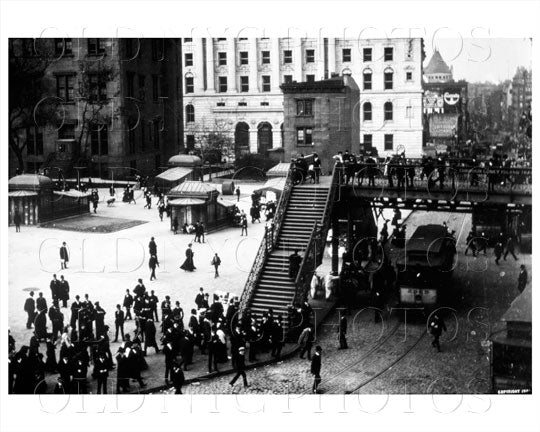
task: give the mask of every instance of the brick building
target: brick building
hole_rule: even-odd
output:
[[[284,96],[284,154],[285,160],[300,154],[318,153],[321,159],[323,171],[330,171],[332,164],[332,156],[338,152],[347,150],[354,153],[359,147],[359,128],[358,115],[360,96],[359,88],[353,78],[347,74],[320,81],[284,84],[281,86]]]
[[[39,39],[39,45],[32,39],[10,39],[10,60],[47,55],[45,72],[42,79],[43,99],[58,101],[57,119],[35,126],[24,125],[16,131],[18,141],[26,144],[22,154],[27,172],[48,171],[54,178],[60,170],[66,176],[73,175],[73,166],[85,167],[80,175],[108,178],[118,178],[136,173],[151,174],[183,148],[182,76],[181,45],[178,39]],[[17,162],[10,151],[10,175],[17,169]]]
[[[318,81],[330,78],[335,74],[352,76],[361,90],[360,109],[356,111],[360,125],[358,142],[377,149],[380,154],[391,153],[403,146],[411,157],[420,155],[422,148],[422,67],[424,56],[423,43],[421,38],[400,39],[277,38],[185,38],[182,42],[184,77],[185,142],[188,148],[197,147],[201,136],[213,131],[225,134],[234,141],[234,154],[281,152],[283,147],[284,124],[283,95],[280,90],[280,84]]]

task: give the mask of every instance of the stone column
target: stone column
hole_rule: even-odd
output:
[[[228,45],[227,46],[227,61],[228,75],[227,86],[228,92],[235,93],[237,92],[236,77],[236,46],[235,48],[236,43],[234,38],[227,38]]]
[[[283,144],[281,138],[281,131],[280,124],[274,125],[276,124],[272,124],[272,148],[279,148],[283,147]]]
[[[331,238],[332,253],[331,262],[332,272],[335,272],[337,275],[339,271],[339,224],[337,216],[333,214],[332,219],[332,240]]]
[[[302,38],[293,38],[293,49],[292,47],[293,55],[293,64],[295,68],[294,71],[294,76],[293,80],[299,82],[303,81],[303,73],[302,66],[304,63],[304,59],[302,45]]]
[[[335,53],[336,55],[335,49],[336,51],[335,44],[335,38],[328,38],[328,69],[329,79],[336,70],[336,58]]]
[[[194,64],[195,68],[194,79],[194,89],[195,93],[204,93],[204,61],[203,38],[193,38],[194,48]]]
[[[215,68],[214,57],[213,38],[206,38],[206,59],[207,81],[207,91],[213,93],[215,92],[215,72],[214,74]]]
[[[324,79],[325,64],[324,59],[325,61],[324,54],[324,38],[320,37],[317,42],[318,43],[316,53],[317,53],[316,62],[316,70],[315,81]]]
[[[249,38],[248,64],[249,66],[249,93],[258,93],[259,89],[258,84],[258,60],[257,55],[258,51],[257,46],[257,38]]]
[[[271,69],[271,92],[278,92],[281,78],[280,75],[280,48],[279,50],[280,43],[280,39],[276,37],[272,37],[271,39],[270,63]]]
[[[249,148],[251,153],[257,153],[258,151],[258,133],[257,124],[254,125],[250,123],[249,126],[250,127],[249,134]]]

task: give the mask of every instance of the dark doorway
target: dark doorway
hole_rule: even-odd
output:
[[[249,125],[244,122],[240,122],[236,125],[235,134],[235,158],[238,159],[243,155],[249,152]]]
[[[266,122],[261,122],[258,127],[258,154],[266,155],[267,151],[272,148],[272,127],[270,123]]]

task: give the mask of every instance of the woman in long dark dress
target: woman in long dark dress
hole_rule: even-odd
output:
[[[196,269],[194,265],[193,259],[194,253],[191,249],[192,245],[191,242],[185,252],[186,258],[184,262],[180,267],[182,269],[186,271],[190,271],[190,272]]]

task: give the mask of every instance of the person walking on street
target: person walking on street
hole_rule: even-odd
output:
[[[444,321],[436,313],[433,318],[429,324],[429,329],[434,338],[431,345],[437,348],[438,352],[441,352],[441,349],[439,339],[441,335],[443,330],[447,331]]]
[[[67,308],[67,303],[70,297],[69,296],[70,287],[68,281],[64,279],[63,275],[60,276],[60,277],[58,293],[58,299],[63,301],[62,302],[62,306],[63,308]]]
[[[119,330],[123,341],[125,340],[124,331],[125,314],[124,313],[121,308],[121,307],[120,303],[116,305],[115,318],[115,337],[114,342],[118,342],[118,338]]]
[[[22,219],[20,214],[18,210],[16,210],[13,217],[13,221],[15,225],[16,229],[16,232],[20,232],[20,226]]]
[[[501,259],[503,252],[503,244],[500,242],[498,240],[494,247],[494,251],[495,259],[496,264],[499,265],[499,260]]]
[[[238,348],[238,351],[232,354],[234,358],[233,361],[234,367],[236,374],[230,382],[230,386],[232,387],[241,375],[243,379],[243,383],[245,388],[249,387],[245,371],[245,347],[242,346]]]
[[[27,314],[27,320],[26,327],[27,329],[31,329],[35,318],[35,309],[36,307],[34,297],[34,291],[30,291],[29,296],[26,300],[24,306],[24,310]]]
[[[510,253],[514,258],[517,262],[518,259],[515,254],[515,245],[514,236],[510,235],[507,240],[506,245],[506,249],[503,257],[505,261],[507,256]]]
[[[63,242],[59,252],[60,253],[61,269],[68,269],[67,264],[69,261],[69,256],[66,244],[66,242]]]
[[[150,259],[149,260],[149,267],[151,270],[150,281],[157,279],[155,274],[156,266],[159,267],[159,263],[156,255],[151,255]]]
[[[248,224],[247,217],[245,216],[243,216],[241,220],[241,236],[243,236],[245,231],[245,235],[247,236],[248,235],[248,231],[247,230]]]
[[[311,362],[311,373],[314,377],[314,380],[312,390],[314,394],[318,393],[318,386],[320,385],[321,379],[320,373],[321,371],[321,357],[322,349],[320,346],[316,346],[315,353]]]
[[[289,277],[293,279],[295,279],[297,276],[302,261],[302,257],[298,254],[299,250],[295,250],[294,253],[289,256]]]
[[[521,294],[523,292],[527,284],[528,280],[528,274],[525,265],[521,265],[520,268],[520,272],[518,278],[518,290]]]
[[[470,248],[471,252],[472,250],[473,256],[474,257],[476,257],[476,246],[475,239],[476,235],[474,229],[471,229],[466,239],[466,248],[464,253],[466,256]]]
[[[126,289],[126,293],[123,302],[123,306],[126,309],[125,320],[132,320],[131,309],[132,306],[134,301],[133,297],[130,293],[129,289]]]
[[[149,248],[149,255],[155,255],[157,258],[157,245],[153,236],[151,239],[148,246]]]
[[[307,359],[311,361],[311,351],[314,338],[313,333],[311,326],[307,326],[302,332],[299,337],[298,342],[301,348],[299,358],[303,359],[307,351]]]
[[[177,217],[174,217],[173,220],[172,225],[173,233],[177,235],[179,223]]]
[[[53,274],[53,278],[50,283],[51,297],[53,302],[57,302],[59,298],[60,294],[60,280],[59,282],[55,274]]]
[[[196,268],[194,265],[193,256],[194,258],[194,253],[192,249],[192,245],[190,242],[185,252],[186,259],[180,267],[182,270],[191,272],[195,270]]]
[[[345,315],[342,315],[339,324],[338,332],[339,334],[339,349],[346,349],[348,348],[347,339],[346,341],[347,325],[347,319]]]
[[[238,186],[235,191],[235,193],[237,197],[237,202],[239,202],[240,198],[240,189]]]
[[[221,260],[217,253],[215,253],[211,263],[214,266],[215,270],[215,278],[219,277],[219,272],[218,270],[221,263]]]
[[[185,381],[185,377],[181,365],[178,361],[174,360],[171,368],[170,373],[172,384],[175,389],[175,394],[182,394],[182,387]]]

